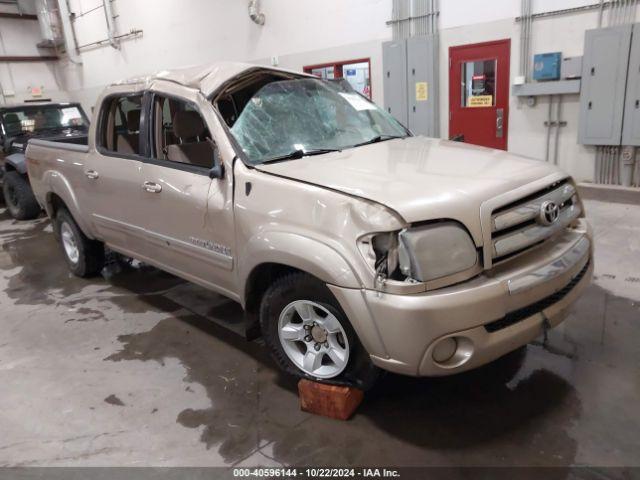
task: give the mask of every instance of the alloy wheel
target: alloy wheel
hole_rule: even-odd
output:
[[[63,246],[65,252],[69,260],[74,264],[78,262],[80,253],[74,233],[70,226],[66,222],[61,225],[60,229],[60,233]]]
[[[311,376],[319,378],[333,378],[340,374],[348,364],[350,348],[346,333],[338,318],[325,307],[315,302],[307,300],[299,300],[291,303],[284,308],[279,317],[278,326],[278,334],[281,345],[288,358],[301,370]]]

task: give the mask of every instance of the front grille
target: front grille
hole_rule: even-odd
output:
[[[580,204],[576,200],[576,188],[565,179],[535,193],[504,206],[494,211],[491,217],[492,243],[492,258],[494,264],[530,249],[565,229],[581,214]],[[549,224],[542,221],[541,214],[542,208],[550,203],[556,204],[559,209],[557,219]]]
[[[509,313],[504,317],[500,319],[484,325],[485,331],[492,333],[508,327],[534,315],[548,308],[561,300],[572,291],[575,286],[579,283],[586,273],[590,265],[590,261],[588,261],[581,271],[564,287],[560,290],[532,304]]]

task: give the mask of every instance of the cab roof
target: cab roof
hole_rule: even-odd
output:
[[[113,85],[134,85],[141,84],[146,85],[159,80],[172,82],[201,91],[207,97],[215,92],[219,87],[240,74],[254,70],[260,70],[294,74],[298,76],[305,75],[301,73],[272,67],[267,67],[254,64],[235,62],[216,62],[210,64],[180,68],[164,70],[148,75],[137,76],[114,83]]]
[[[49,100],[45,100],[41,101],[32,101],[21,103],[16,104],[0,105],[0,111],[12,111],[21,110],[29,108],[46,107],[54,107],[58,106],[62,107],[71,106],[80,106],[79,102],[53,102]]]

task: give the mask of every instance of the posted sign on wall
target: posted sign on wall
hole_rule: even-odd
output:
[[[421,101],[427,101],[428,99],[428,83],[426,82],[416,82],[415,86],[416,94],[416,101],[420,102]]]
[[[493,105],[493,95],[481,95],[479,96],[472,96],[468,98],[467,107],[489,107]]]

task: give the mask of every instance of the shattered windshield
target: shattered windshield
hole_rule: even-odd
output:
[[[280,159],[296,158],[317,152],[340,150],[368,143],[407,136],[409,132],[392,117],[374,104],[357,93],[346,91],[338,86],[315,79],[299,79],[270,83],[262,88],[251,98],[231,129],[232,133],[251,163],[257,164]]]
[[[30,106],[19,109],[13,109],[2,114],[2,121],[5,131],[8,136],[16,136],[27,133],[34,132],[38,132],[53,129],[61,129],[70,128],[87,130],[87,121],[78,106],[68,105],[69,106],[56,105],[44,106]]]

